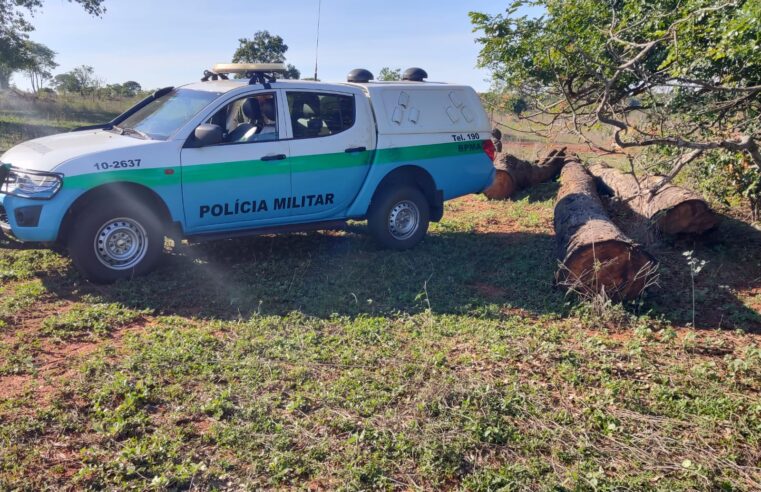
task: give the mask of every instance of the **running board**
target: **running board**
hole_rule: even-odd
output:
[[[200,242],[225,239],[265,235],[307,232],[311,232],[323,230],[346,230],[350,229],[346,221],[331,221],[327,222],[320,222],[300,224],[295,224],[234,231],[219,233],[220,232],[191,235],[185,237],[188,241],[195,242]]]

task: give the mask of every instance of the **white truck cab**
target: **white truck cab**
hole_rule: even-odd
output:
[[[165,235],[193,240],[231,237],[240,235],[338,228],[348,220],[368,220],[368,229],[383,246],[407,250],[423,239],[430,221],[441,220],[444,200],[482,191],[492,183],[493,171],[489,121],[473,88],[425,81],[426,75],[421,69],[409,69],[401,82],[374,82],[367,70],[353,70],[345,84],[276,79],[282,65],[217,65],[197,83],[158,91],[109,123],[21,143],[0,156],[0,227],[8,235],[25,242],[65,244],[76,266],[91,280],[104,283],[149,272],[162,254]],[[231,74],[241,74],[244,79],[230,80]]]

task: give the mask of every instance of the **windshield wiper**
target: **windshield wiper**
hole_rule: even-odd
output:
[[[128,128],[124,128],[125,132],[140,136],[142,138],[146,140],[151,140],[151,137],[146,133],[136,129],[127,127]]]
[[[151,137],[146,133],[131,127],[120,127],[115,125],[112,129],[117,131],[121,135],[129,134],[130,135],[135,135],[143,139],[147,140],[151,140]]]

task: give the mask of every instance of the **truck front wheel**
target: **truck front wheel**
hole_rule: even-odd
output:
[[[101,207],[97,204],[81,212],[75,220],[68,242],[69,254],[78,270],[88,279],[97,283],[109,283],[122,279],[129,279],[150,272],[155,266],[164,248],[164,236],[160,220],[148,212],[142,213],[122,206],[106,205]]]
[[[392,185],[382,190],[374,199],[368,217],[368,227],[373,237],[383,246],[391,249],[400,250],[410,249],[419,243],[424,237],[428,229],[430,218],[430,205],[421,191],[414,187],[407,185],[396,187]]]

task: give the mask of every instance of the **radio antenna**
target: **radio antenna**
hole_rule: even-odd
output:
[[[318,5],[317,28],[316,46],[315,55],[315,61],[314,80],[317,81],[318,79],[318,66],[319,44],[320,31],[321,9],[321,4],[322,0],[318,0]]]

